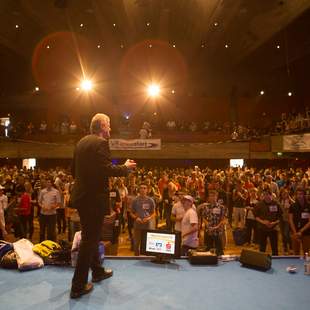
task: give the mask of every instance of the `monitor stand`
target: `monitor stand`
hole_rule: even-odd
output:
[[[164,255],[162,254],[158,254],[160,255],[156,255],[154,259],[151,260],[152,263],[161,264],[168,264],[170,263],[170,259]]]

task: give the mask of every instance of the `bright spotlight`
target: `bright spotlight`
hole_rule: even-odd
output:
[[[160,87],[156,84],[152,84],[148,86],[148,93],[150,97],[155,97],[159,95],[160,91]]]
[[[89,80],[83,80],[81,83],[81,89],[84,91],[89,91],[91,90],[93,86],[91,81]]]

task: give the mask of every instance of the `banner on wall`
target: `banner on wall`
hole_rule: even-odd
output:
[[[109,142],[110,146],[110,150],[161,150],[161,139],[131,139],[127,140],[123,139],[110,139]]]
[[[303,134],[299,135],[291,135],[283,136],[283,150],[286,151],[299,152],[310,151],[310,134]]]

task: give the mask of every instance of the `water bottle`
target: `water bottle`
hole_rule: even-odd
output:
[[[304,274],[306,275],[310,275],[310,258],[308,253],[305,253],[304,269]]]

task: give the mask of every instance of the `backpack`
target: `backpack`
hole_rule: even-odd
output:
[[[43,258],[45,258],[49,256],[54,252],[61,249],[61,246],[57,243],[53,241],[49,240],[46,240],[38,244],[34,245],[33,249],[32,247],[33,252],[34,252]]]
[[[7,269],[18,269],[17,261],[16,256],[16,254],[14,250],[12,250],[14,249],[10,250],[1,258],[0,263],[0,267]]]
[[[5,241],[4,240],[0,240],[0,261],[2,257],[8,252],[13,249],[13,244]]]

